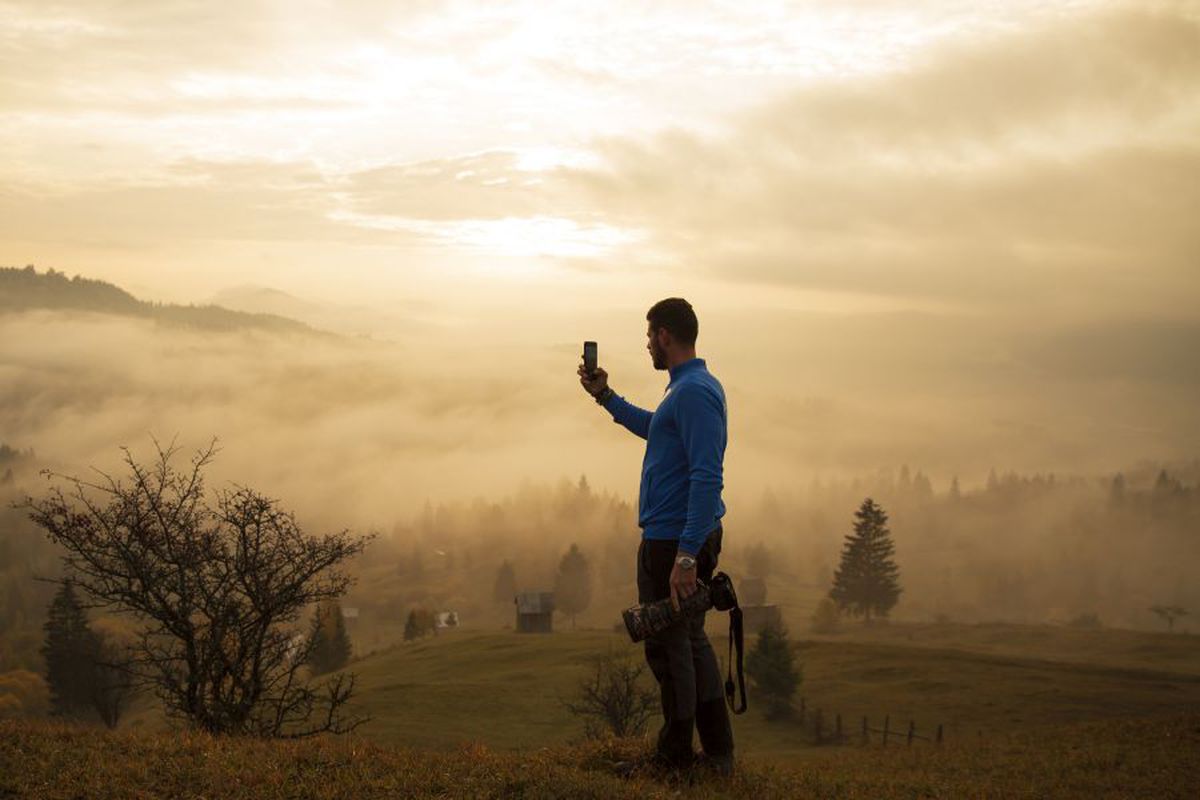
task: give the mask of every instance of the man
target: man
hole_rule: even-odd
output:
[[[643,532],[636,569],[640,603],[670,598],[674,604],[696,592],[696,580],[710,581],[721,549],[723,506],[723,459],[727,438],[727,408],[722,386],[695,352],[698,322],[692,306],[682,298],[669,298],[656,303],[647,314],[647,347],[655,370],[668,370],[670,378],[665,394],[654,413],[631,404],[609,388],[607,371],[598,368],[590,375],[582,364],[578,371],[583,388],[623,426],[646,441],[639,496],[639,524]],[[659,685],[664,721],[657,742],[657,757],[674,767],[687,768],[693,763],[692,730],[697,729],[706,762],[723,775],[732,771],[733,739],[717,658],[704,630],[704,614],[684,619],[645,641],[645,657]]]

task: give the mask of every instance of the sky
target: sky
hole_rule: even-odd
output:
[[[1194,358],[1200,327],[1200,2],[891,2],[708,3],[212,2],[0,2],[0,265],[36,265],[113,281],[148,300],[258,304],[267,286],[327,312],[320,319],[414,346],[436,348],[451,367],[463,347],[506,347],[506,362],[477,367],[502,376],[529,366],[512,354],[535,347],[570,355],[580,339],[598,339],[650,405],[656,378],[642,364],[645,308],[662,296],[685,295],[701,315],[701,343],[748,412],[788,428],[746,431],[768,449],[785,441],[813,470],[922,457],[946,474],[1000,460],[1017,468],[1116,468],[1123,460],[1193,456],[1200,445],[1200,374]],[[970,456],[950,455],[945,440],[958,436]]]

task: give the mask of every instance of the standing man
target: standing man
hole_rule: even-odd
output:
[[[638,602],[645,603],[670,597],[675,605],[696,591],[696,580],[710,581],[721,549],[723,506],[723,460],[727,439],[727,409],[723,388],[694,351],[699,322],[691,305],[680,297],[658,301],[647,313],[647,347],[655,370],[668,370],[670,378],[663,399],[652,413],[628,402],[609,387],[607,371],[598,368],[590,375],[582,364],[578,371],[583,388],[620,424],[646,441],[639,495],[639,524],[643,531],[637,562]],[[658,735],[657,756],[673,767],[686,768],[693,764],[693,729],[698,730],[704,761],[723,775],[732,772],[733,740],[717,659],[704,630],[704,614],[682,619],[645,642],[645,657],[660,687],[664,723]]]

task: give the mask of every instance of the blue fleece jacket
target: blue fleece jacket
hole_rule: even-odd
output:
[[[615,394],[603,405],[616,422],[647,441],[643,463],[639,497],[639,522],[645,539],[678,540],[680,551],[696,555],[725,512],[721,494],[723,486],[723,458],[727,442],[727,407],[722,384],[708,371],[704,359],[694,358],[672,368],[664,397],[653,413],[638,407]]]

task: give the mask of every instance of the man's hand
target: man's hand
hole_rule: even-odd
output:
[[[608,377],[607,373],[603,368],[597,367],[593,373],[589,375],[583,363],[581,362],[577,371],[580,377],[580,381],[582,386],[593,398],[600,394],[607,386]]]
[[[676,562],[670,576],[670,588],[672,605],[677,613],[680,609],[680,601],[689,597],[696,592],[697,582],[697,572],[695,567],[685,570]]]

